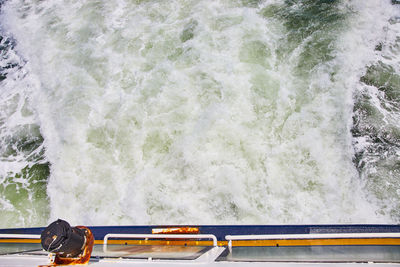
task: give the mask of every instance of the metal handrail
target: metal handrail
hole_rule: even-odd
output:
[[[15,239],[19,238],[24,239],[40,239],[41,237],[41,235],[29,234],[0,234],[0,238],[8,238],[12,239],[16,238]]]
[[[272,234],[268,235],[229,235],[225,236],[225,239],[228,240],[228,247],[231,248],[232,246],[232,241],[237,240],[271,240],[294,239],[332,239],[355,238],[400,238],[400,233],[323,233],[319,234],[288,234],[280,235],[276,234],[276,235]]]
[[[191,238],[204,239],[212,239],[213,241],[213,246],[216,247],[217,245],[217,239],[215,235],[209,234],[111,234],[111,233],[105,235],[103,245],[106,246],[109,238],[111,237],[116,238],[158,238],[162,239],[166,238],[187,239]]]

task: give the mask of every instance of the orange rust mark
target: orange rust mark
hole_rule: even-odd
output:
[[[199,228],[193,227],[176,227],[172,228],[156,228],[152,229],[152,234],[198,234],[199,232]]]

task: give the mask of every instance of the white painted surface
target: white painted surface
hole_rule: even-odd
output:
[[[98,261],[91,261],[88,266],[102,267],[121,266],[146,266],[150,267],[154,266],[158,267],[181,266],[199,266],[222,267],[228,266],[243,267],[257,267],[261,266],[274,267],[302,267],[309,266],[316,267],[320,266],[329,267],[365,267],[366,263],[300,263],[262,262],[214,262],[216,261],[209,262],[194,260],[177,261],[157,260],[147,261],[149,260],[135,260],[113,259],[105,259]],[[35,266],[49,264],[49,259],[45,256],[15,255],[5,255],[0,257],[0,267]],[[367,266],[376,267],[399,267],[400,264],[392,263],[374,263]]]

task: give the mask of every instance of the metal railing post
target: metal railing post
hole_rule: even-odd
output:
[[[109,233],[104,236],[103,245],[104,251],[106,251],[107,244],[109,238],[141,238],[146,239],[146,240],[150,238],[153,239],[169,239],[167,238],[176,239],[212,239],[214,247],[218,246],[217,239],[215,235],[209,234],[120,234],[116,233],[116,234]]]
[[[299,239],[332,239],[355,238],[400,238],[400,233],[328,233],[324,234],[288,234],[280,235],[276,234],[266,235],[229,235],[225,236],[225,239],[228,240],[228,246],[230,250],[232,247],[232,241],[237,240],[279,240],[286,239],[284,240]]]

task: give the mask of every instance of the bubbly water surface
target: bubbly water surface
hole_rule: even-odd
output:
[[[310,223],[391,223],[400,221],[400,64],[400,8],[389,0],[347,1],[323,0],[219,0],[215,1],[161,0],[70,1],[8,0],[1,5],[0,80],[0,227],[31,226],[43,225],[56,218],[68,219],[71,224],[103,225],[120,224],[287,224]]]

